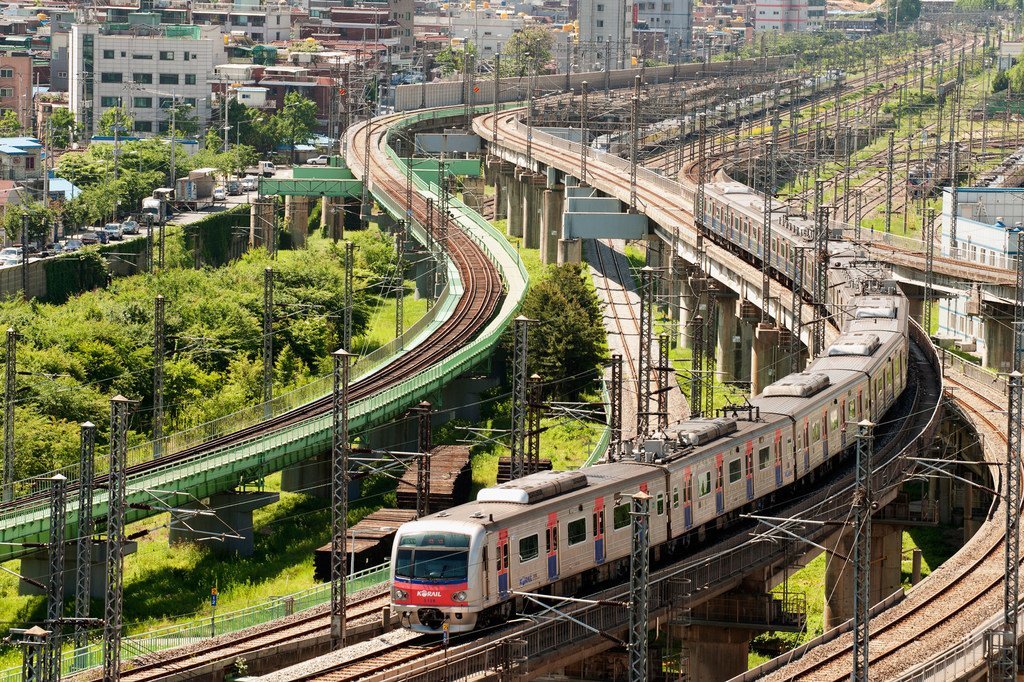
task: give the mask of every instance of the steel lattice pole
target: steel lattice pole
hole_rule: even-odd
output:
[[[703,404],[702,396],[703,380],[703,360],[704,354],[703,345],[703,337],[704,321],[702,316],[698,315],[691,320],[692,329],[691,334],[693,341],[691,356],[690,391],[690,417],[701,417]]]
[[[773,142],[767,142],[766,156],[768,167],[765,174],[763,209],[762,272],[762,299],[761,322],[767,324],[770,320],[769,310],[770,296],[772,225],[772,220],[774,185],[771,176],[775,174],[771,169],[775,162],[774,152],[775,148]]]
[[[993,632],[994,638],[990,641],[989,662],[989,679],[1004,682],[1014,682],[1017,678],[1017,643],[1018,625],[1017,620],[1019,577],[1019,535],[1020,473],[1022,414],[1022,378],[1020,372],[1014,370],[1009,376],[1008,417],[1006,470],[1005,509],[1005,544],[1004,616],[1001,628],[997,626]]]
[[[13,328],[8,328],[6,339],[5,379],[4,392],[4,425],[3,501],[12,501],[14,494],[14,466],[15,454],[14,431],[14,405],[16,397],[16,385],[17,381],[16,366],[17,334]]]
[[[500,72],[500,54],[494,56],[493,104],[494,113],[497,114],[499,109],[500,95],[500,81],[501,77]],[[499,117],[495,115],[492,122],[492,142],[496,145],[498,141],[498,121]]]
[[[350,353],[343,349],[333,352],[332,439],[332,515],[331,568],[331,628],[332,642],[336,648],[344,645],[346,634],[346,589],[347,571],[346,552],[349,472],[348,467],[349,436],[348,429],[348,394]]]
[[[540,445],[541,421],[543,414],[543,405],[541,401],[541,377],[535,373],[528,378],[527,397],[527,414],[525,464],[525,470],[527,474],[535,473],[540,470]]]
[[[894,157],[894,132],[890,131],[888,134],[887,153],[887,166],[885,196],[885,214],[884,218],[885,232],[889,233],[891,229],[891,224],[893,189]]]
[[[267,266],[264,271],[262,323],[263,340],[262,349],[263,373],[263,390],[264,418],[269,419],[272,414],[273,380],[273,301],[274,276],[273,268]]]
[[[22,682],[34,682],[45,680],[44,654],[46,631],[36,626],[23,633],[23,638],[20,643],[22,647]]]
[[[164,411],[163,407],[164,387],[165,331],[165,299],[161,294],[155,297],[154,312],[154,359],[153,382],[153,414],[152,421],[153,455],[155,459],[162,454],[163,428]]]
[[[49,631],[44,652],[44,673],[51,682],[59,682],[61,675],[61,652],[64,597],[64,560],[66,521],[66,477],[60,474],[51,477],[50,502],[50,533],[48,546],[49,568],[49,579],[47,587],[47,625]]]
[[[827,314],[828,289],[827,284],[828,254],[828,208],[822,205],[820,201],[823,189],[823,182],[818,180],[815,184],[816,203],[818,207],[815,217],[815,248],[814,301],[816,308],[816,319],[814,327],[814,342],[813,354],[816,358],[824,351],[825,329]]]
[[[639,446],[649,434],[650,427],[651,371],[651,359],[653,339],[653,284],[652,277],[654,270],[649,266],[644,266],[640,271],[640,329],[637,370],[637,396],[636,435]],[[639,457],[640,447],[634,450]]]
[[[429,514],[430,502],[431,475],[430,464],[430,451],[432,447],[431,418],[432,404],[423,400],[417,407],[418,429],[418,446],[419,454],[416,465],[417,469],[416,493],[417,497],[417,517],[421,518]]]
[[[718,307],[713,292],[708,288],[708,298],[707,317],[705,321],[705,327],[703,347],[705,356],[703,364],[704,371],[702,375],[703,383],[702,396],[704,400],[703,414],[709,418],[714,416],[714,383],[716,368],[715,346],[712,340],[718,323]]]
[[[795,369],[799,364],[798,360],[801,346],[802,316],[802,310],[803,298],[802,294],[804,273],[804,260],[805,252],[803,248],[798,247],[794,250],[791,298],[792,327],[790,338],[789,351]]]
[[[405,244],[405,237],[406,225],[405,221],[398,221],[396,235],[396,299],[395,335],[398,351],[403,349],[402,336],[405,330],[404,319],[404,262],[403,255]]]
[[[632,496],[632,538],[630,564],[629,653],[629,682],[645,682],[648,678],[648,606],[649,586],[648,582],[649,566],[648,548],[649,542],[648,526],[650,496],[641,490]]]
[[[622,386],[623,382],[622,371],[623,358],[621,354],[613,354],[611,368],[610,413],[610,428],[609,461],[617,460],[621,452],[622,434]]]
[[[106,550],[106,590],[104,610],[103,654],[104,681],[116,681],[120,678],[121,632],[123,601],[123,573],[126,497],[126,441],[130,401],[119,394],[111,400],[111,437],[108,480],[108,504]]]
[[[637,213],[637,174],[638,152],[639,118],[639,97],[635,95],[631,99],[630,132],[630,147],[629,151],[630,155],[630,174],[629,178],[630,182],[630,190],[629,213]]]
[[[581,83],[581,117],[580,181],[581,186],[586,185],[587,167],[589,140],[589,94],[587,80]]]
[[[79,492],[77,514],[76,567],[74,646],[76,651],[75,664],[76,670],[82,670],[88,667],[88,655],[84,648],[88,645],[88,631],[84,622],[90,615],[92,555],[94,526],[93,513],[93,494],[95,463],[94,459],[95,427],[91,422],[84,422],[80,428]]]
[[[926,253],[925,282],[922,316],[922,326],[926,335],[931,335],[933,287],[934,273],[935,229],[934,225],[935,219],[934,209],[930,208],[926,211],[925,223],[923,233],[925,241]]]
[[[853,513],[854,536],[853,559],[854,600],[853,619],[853,630],[854,636],[852,682],[868,682],[869,646],[869,627],[871,552],[871,521],[872,489],[871,482],[873,438],[872,431],[874,425],[870,421],[864,420],[858,424],[856,456],[856,474]]]
[[[951,251],[950,255],[955,258],[958,257],[954,250],[958,249],[958,189],[956,176],[956,172],[958,168],[958,146],[954,143],[951,144],[952,150],[952,159],[953,175],[951,178],[951,203],[950,226],[950,247]]]
[[[354,244],[350,241],[345,241],[345,262],[343,302],[344,307],[343,314],[343,330],[342,347],[347,348],[351,347],[352,340],[353,318],[353,281],[354,259]]]
[[[1016,236],[1017,258],[1015,272],[1015,291],[1016,299],[1014,309],[1014,365],[1012,369],[1018,371],[1024,371],[1024,230],[1020,230]]]
[[[531,320],[522,315],[514,320],[513,332],[514,336],[512,388],[510,471],[511,480],[517,479],[525,475],[525,446],[527,411],[527,371],[528,327]]]
[[[658,417],[658,425],[661,430],[667,428],[669,419],[668,399],[670,387],[671,373],[671,367],[669,357],[669,349],[670,345],[669,334],[659,334],[659,355],[657,371],[658,383],[657,403]]]

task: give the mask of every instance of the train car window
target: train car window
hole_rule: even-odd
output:
[[[711,491],[711,472],[708,471],[698,476],[698,495],[702,497],[710,493]]]
[[[723,469],[721,465],[716,466],[715,489],[721,489],[723,484]]]
[[[539,538],[537,534],[532,535],[519,540],[519,562],[524,563],[536,559],[539,555]]]
[[[683,496],[684,504],[690,504],[691,500],[692,493],[691,492],[690,482],[688,480],[686,485],[684,485],[683,492]]]
[[[729,482],[732,483],[739,481],[742,475],[741,468],[741,464],[739,459],[734,459],[729,462]]]
[[[592,528],[593,536],[596,537],[604,532],[604,510],[594,513],[592,517]]]
[[[664,503],[664,498],[663,494],[659,493],[656,497],[656,512],[658,516],[663,515],[665,510]]]
[[[496,571],[501,571],[502,565],[502,553],[499,547],[496,558]]]
[[[567,527],[568,545],[571,546],[584,542],[586,539],[586,518],[581,518],[568,522]]]
[[[852,397],[848,399],[848,419],[852,421],[856,419],[856,405]]]
[[[811,432],[811,443],[816,442],[820,439],[821,431],[821,427],[820,422],[815,422],[812,427]]]
[[[552,529],[548,528],[546,531],[546,553],[550,553],[552,550]]]
[[[615,506],[613,512],[613,527],[615,531],[629,526],[631,521],[630,510],[630,503],[626,503]]]
[[[770,447],[763,447],[759,449],[758,458],[758,469],[763,470],[769,467],[770,463]]]
[[[503,568],[508,570],[509,566],[509,543],[506,542],[502,547],[503,561]]]
[[[839,415],[838,410],[833,409],[830,413],[831,423],[831,427],[833,430],[838,429],[839,425]]]
[[[678,488],[674,486],[672,496],[672,504],[673,508],[679,508],[679,495]]]

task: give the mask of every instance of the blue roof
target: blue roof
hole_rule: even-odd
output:
[[[81,190],[66,179],[54,176],[54,172],[50,170],[49,191],[51,195],[60,193],[64,195],[65,200],[73,199],[81,194]]]
[[[13,146],[8,145],[0,144],[0,154],[13,155],[26,155],[29,153],[21,148]]]
[[[31,137],[0,137],[0,147],[8,147],[18,149],[23,154],[25,149],[40,149],[43,145],[38,139]],[[7,153],[14,153],[12,152],[4,152]]]

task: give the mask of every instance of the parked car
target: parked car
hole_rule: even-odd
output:
[[[22,251],[21,247],[7,247],[0,250],[0,259],[13,259],[20,260],[22,257]]]
[[[19,265],[21,262],[20,257],[19,259],[5,258],[0,257],[0,267],[9,267]]]
[[[251,175],[246,175],[241,181],[241,189],[244,191],[254,191],[258,189],[258,177]]]
[[[305,163],[308,165],[317,165],[328,166],[330,158],[329,155],[320,155],[307,159]]]
[[[123,238],[123,234],[121,226],[119,223],[108,223],[103,228],[103,232],[105,232],[110,240],[120,240]]]
[[[225,201],[227,197],[226,189],[222,186],[218,186],[213,189],[212,198],[215,201]]]
[[[90,244],[107,244],[109,241],[109,235],[101,228],[96,228],[95,231],[83,232],[79,237],[83,244],[89,245]]]
[[[228,195],[235,196],[242,194],[241,183],[237,180],[230,180],[226,182],[226,190]]]
[[[121,229],[123,234],[128,234],[133,235],[139,233],[140,229],[139,223],[135,220],[129,218],[121,223]]]
[[[81,239],[75,238],[70,238],[64,241],[63,250],[66,252],[71,252],[80,250],[84,245]]]
[[[60,243],[54,242],[46,244],[39,254],[43,257],[55,256],[63,253],[63,247]]]

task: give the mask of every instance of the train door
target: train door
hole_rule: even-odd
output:
[[[692,501],[692,471],[690,467],[685,467],[683,474],[683,508],[684,528],[687,529],[691,528],[693,524]]]
[[[846,447],[847,423],[847,410],[846,412],[847,399],[844,397],[840,402],[840,451],[844,451]]]
[[[776,429],[774,437],[774,463],[776,484],[777,488],[783,486],[783,464],[781,442],[781,430]]]
[[[558,579],[558,532],[557,513],[551,512],[548,517],[546,536],[546,550],[548,573],[548,577],[549,581],[554,581]]]
[[[810,470],[810,452],[811,450],[809,424],[809,417],[804,417],[803,440],[803,445],[805,465],[805,473]]]
[[[723,478],[723,464],[724,456],[720,452],[715,459],[716,463],[715,488],[716,510],[718,514],[724,513],[724,501]]]
[[[864,417],[863,406],[863,389],[858,387],[857,398],[857,421],[862,421]]]
[[[753,499],[754,493],[753,466],[753,445],[752,441],[748,441],[746,445],[745,464],[746,486],[747,497],[748,501]]]
[[[498,593],[499,599],[506,599],[509,595],[510,589],[509,564],[508,562],[509,550],[508,530],[499,530],[496,551],[496,568],[498,587]]]
[[[595,564],[602,564],[605,559],[604,520],[604,503],[602,497],[598,497],[595,501],[594,507],[593,522],[594,545],[595,551]]]
[[[828,412],[828,408],[823,410],[821,419],[822,423],[822,436],[821,440],[822,444],[822,462],[825,462],[829,456],[829,444],[830,422]]]

